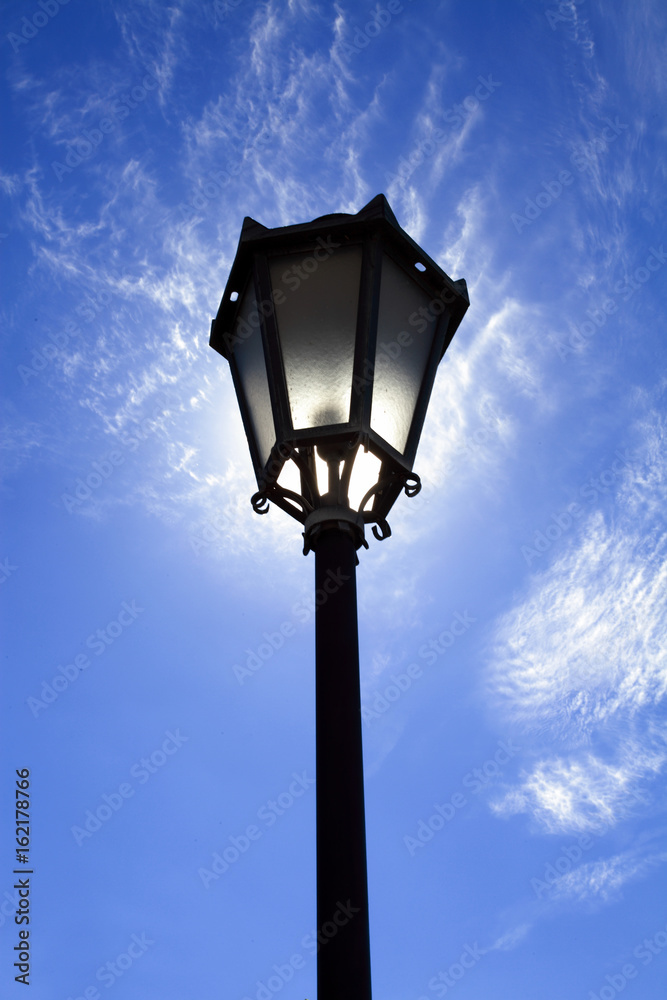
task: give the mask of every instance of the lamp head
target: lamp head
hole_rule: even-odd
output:
[[[352,511],[354,524],[362,524],[374,522],[374,534],[381,539],[390,534],[386,516],[403,488],[411,495],[419,490],[419,479],[411,472],[437,368],[469,304],[465,280],[453,281],[400,227],[385,197],[381,193],[356,214],[333,213],[303,224],[269,229],[246,217],[238,248],[217,316],[211,327],[210,345],[229,361],[258,484],[252,506],[264,514],[271,500],[304,525],[315,511],[336,506]],[[355,512],[350,505],[350,487],[363,465],[374,467]],[[288,469],[298,469],[299,491],[286,487]]]

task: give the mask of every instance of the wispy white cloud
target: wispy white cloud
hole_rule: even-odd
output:
[[[504,927],[488,950],[511,950],[524,940],[536,924],[549,917],[574,911],[595,913],[622,900],[624,889],[633,883],[656,875],[661,866],[667,862],[667,851],[658,846],[665,841],[663,829],[638,837],[633,846],[622,852],[573,866],[566,854],[560,857],[571,867],[560,874],[552,863],[548,862],[542,877],[532,879],[538,898],[519,899],[499,915],[499,924]]]
[[[499,814],[529,813],[539,829],[551,832],[586,831],[603,821],[613,824],[627,815],[632,791],[639,785],[648,786],[667,766],[667,731],[662,713],[667,686],[667,618],[665,611],[667,568],[664,562],[666,535],[662,513],[667,495],[664,418],[652,409],[643,428],[647,445],[642,461],[626,471],[613,515],[599,510],[590,513],[545,570],[531,578],[528,594],[497,624],[495,650],[486,675],[486,689],[499,713],[536,737],[536,755],[543,740],[551,746],[522,777],[520,784],[493,806]],[[553,740],[560,741],[563,750],[553,753]]]
[[[594,753],[581,753],[571,758],[553,757],[539,761],[530,772],[524,773],[521,786],[510,790],[499,800],[491,804],[492,811],[501,816],[528,813],[536,821],[541,831],[549,833],[582,833],[595,832],[602,824],[614,825],[637,810],[637,803],[641,800],[637,792],[638,785],[647,783],[661,771],[667,761],[667,748],[646,751],[638,741],[626,741],[622,747],[622,758],[606,762]]]
[[[574,901],[582,903],[601,903],[606,904],[616,901],[625,885],[655,873],[656,869],[667,861],[667,850],[647,853],[634,849],[611,857],[584,864],[573,870],[560,875],[554,882],[550,889],[550,899],[556,902],[565,901]]]
[[[158,99],[165,115],[169,118],[169,106],[168,101],[177,64],[188,55],[186,40],[186,34],[183,30],[183,20],[187,10],[188,17],[197,19],[203,15],[202,9],[187,0],[172,0],[167,7],[153,0],[146,0],[141,4],[130,8],[115,6],[114,13],[129,55],[135,64],[145,68],[144,72],[152,72],[158,83]]]
[[[0,170],[0,188],[5,194],[10,195],[16,194],[21,189],[21,180],[18,174],[9,174],[5,173]]]
[[[530,923],[523,923],[515,926],[500,935],[487,950],[509,951],[518,946],[524,939],[531,929]]]

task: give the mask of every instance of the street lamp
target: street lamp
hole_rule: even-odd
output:
[[[316,644],[317,922],[323,944],[318,954],[318,1000],[371,1000],[357,612],[355,570],[367,523],[379,541],[391,535],[386,516],[403,489],[411,497],[422,487],[412,469],[436,370],[469,304],[465,280],[454,281],[401,229],[384,195],[379,195],[355,215],[334,213],[304,224],[268,229],[246,216],[231,273],[210,335],[210,345],[229,361],[258,484],[251,502],[256,512],[267,513],[271,501],[304,525],[304,554],[315,551]],[[355,489],[360,499],[353,506],[350,499]]]

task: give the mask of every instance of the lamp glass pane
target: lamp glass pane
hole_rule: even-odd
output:
[[[246,290],[237,317],[235,329],[236,340],[233,352],[249,413],[252,433],[258,448],[262,465],[266,464],[276,439],[261,332],[253,284],[251,279]]]
[[[355,459],[349,487],[349,498],[350,506],[354,509],[358,509],[361,502],[367,491],[379,481],[381,469],[381,461],[369,451],[365,452],[360,448]],[[374,501],[370,500],[367,509],[371,508]]]
[[[362,255],[361,246],[354,246],[331,251],[319,247],[314,253],[281,255],[270,260],[270,272],[273,292],[283,292],[276,304],[276,317],[294,429],[302,429],[349,422]]]
[[[405,270],[385,254],[382,267],[377,341],[371,414],[371,428],[399,452],[404,452],[432,345],[437,318],[430,309],[428,316],[418,315],[419,307],[428,307],[430,298],[417,283],[411,280]],[[416,322],[409,322],[411,316]]]

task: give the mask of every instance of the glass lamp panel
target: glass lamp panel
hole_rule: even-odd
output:
[[[293,461],[288,460],[283,467],[278,478],[278,484],[283,488],[301,495],[301,479],[299,469]]]
[[[365,452],[360,447],[355,460],[349,485],[349,499],[350,505],[354,510],[358,509],[361,502],[368,490],[378,483],[381,470],[381,461],[371,452]],[[373,501],[371,499],[366,507],[369,511],[372,507]]]
[[[233,355],[237,367],[249,413],[252,433],[258,448],[261,464],[265,466],[276,439],[262,338],[252,279],[246,291],[236,320],[235,333],[236,338]]]
[[[416,282],[411,280],[408,274],[388,256],[384,256],[382,266],[378,327],[371,414],[371,428],[399,452],[404,452],[431,349],[437,318],[430,309],[427,315],[419,315],[419,308],[428,307],[429,297]]]
[[[317,259],[318,249],[312,255],[294,254],[278,256],[270,260],[270,272],[273,291],[283,293],[276,305],[276,317],[294,429],[303,429],[349,422],[362,256],[362,248],[358,246],[331,251],[318,248],[320,254],[329,253],[324,259]]]

